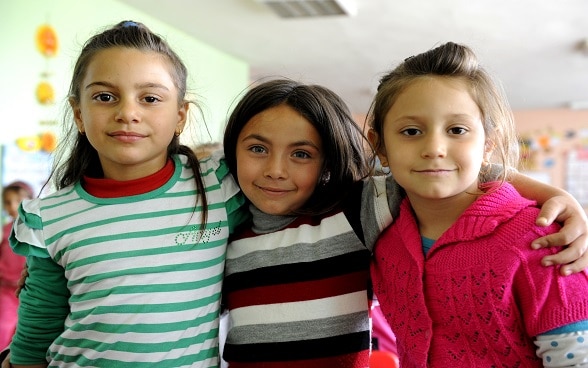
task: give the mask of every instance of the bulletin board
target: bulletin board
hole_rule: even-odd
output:
[[[588,207],[588,148],[580,148],[578,149],[570,150],[567,155],[566,166],[566,190],[576,198],[584,208]]]
[[[41,189],[47,180],[49,176],[52,164],[52,155],[44,150],[27,151],[20,148],[15,144],[8,144],[0,146],[2,150],[1,177],[3,186],[18,180],[27,182],[33,188],[35,196],[39,194]]]

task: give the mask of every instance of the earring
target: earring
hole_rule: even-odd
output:
[[[86,134],[85,131],[81,130],[79,130],[79,134],[83,136],[87,135]]]
[[[175,131],[174,135],[175,137],[179,137],[183,131],[184,130],[179,129]]]
[[[391,172],[387,161],[386,160],[382,160],[378,158],[377,157],[376,166],[375,164],[377,173],[378,171],[382,174],[386,176],[390,174],[390,172]]]
[[[321,186],[325,186],[330,180],[330,171],[326,170],[328,171],[323,172],[319,181],[319,182]]]

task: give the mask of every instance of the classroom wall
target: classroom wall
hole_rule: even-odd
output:
[[[546,109],[542,110],[519,110],[514,112],[518,132],[521,139],[521,165],[520,170],[526,174],[566,190],[576,197],[584,207],[588,210],[588,110],[556,109]]]
[[[0,90],[0,110],[2,114],[2,131],[0,143],[12,142],[19,136],[36,134],[41,130],[59,130],[58,122],[65,102],[73,65],[84,42],[92,35],[122,20],[130,19],[142,22],[166,39],[187,65],[189,72],[189,86],[203,107],[203,113],[210,136],[200,117],[192,132],[199,141],[220,140],[229,107],[235,97],[249,84],[249,67],[245,62],[222,52],[189,36],[175,28],[115,0],[90,1],[68,0],[1,0],[0,45],[2,45],[0,61],[0,79],[2,83]],[[35,32],[44,23],[51,25],[57,33],[59,45],[57,54],[53,57],[45,57],[36,49]],[[47,106],[38,103],[34,93],[38,83],[44,77],[42,73],[46,73],[46,77],[55,89],[55,104]]]

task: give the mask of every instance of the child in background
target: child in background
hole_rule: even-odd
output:
[[[10,247],[8,239],[12,228],[12,224],[14,220],[18,215],[18,208],[21,202],[25,199],[32,199],[34,195],[32,189],[29,184],[21,181],[17,181],[9,184],[2,189],[3,208],[11,219],[11,221],[3,225],[2,232],[2,241],[0,244],[0,350],[6,348],[10,342],[16,326],[17,317],[18,301],[16,294],[17,284],[25,263],[25,257],[15,254]]]
[[[377,236],[392,220],[389,209],[394,213],[401,198],[391,180],[384,182],[382,177],[367,179],[371,170],[364,160],[363,137],[344,102],[330,90],[316,85],[305,85],[289,80],[275,80],[259,84],[247,92],[237,105],[229,119],[223,143],[227,164],[250,203],[252,221],[232,236],[227,251],[223,304],[229,309],[229,329],[223,355],[230,367],[367,367],[370,347],[369,298],[368,292],[370,252]],[[520,180],[530,187],[545,189],[551,194],[563,192],[541,184]]]
[[[164,40],[140,23],[125,21],[89,39],[84,46],[75,66],[69,94],[73,122],[66,121],[71,132],[52,176],[58,191],[44,198],[24,202],[11,239],[15,252],[28,256],[28,278],[21,292],[18,327],[11,346],[11,361],[14,367],[78,366],[125,367],[218,367],[218,325],[225,252],[230,227],[240,220],[241,196],[226,167],[212,159],[199,163],[193,151],[180,143],[179,137],[186,124],[189,102],[185,100],[187,73],[185,66]]]
[[[588,362],[588,278],[585,271],[566,277],[560,276],[556,267],[540,267],[540,258],[557,249],[532,250],[530,244],[537,237],[555,233],[559,226],[538,227],[535,222],[539,210],[533,202],[522,197],[508,181],[512,168],[516,167],[518,145],[511,112],[502,92],[479,64],[471,48],[453,43],[448,43],[429,51],[407,59],[381,80],[372,110],[370,135],[383,166],[388,168],[406,194],[398,216],[377,242],[371,272],[375,292],[382,309],[396,336],[401,367],[557,367],[586,366]],[[499,181],[487,181],[484,174],[493,162],[500,163],[504,171]]]

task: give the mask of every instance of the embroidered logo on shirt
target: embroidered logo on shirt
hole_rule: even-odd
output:
[[[221,227],[220,222],[215,227],[207,229],[201,230],[199,225],[192,225],[188,231],[178,233],[175,238],[176,245],[180,245],[202,243],[206,244],[210,241],[211,237],[218,236],[221,232]]]

